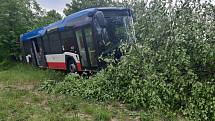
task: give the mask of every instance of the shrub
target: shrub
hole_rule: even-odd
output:
[[[148,110],[160,110],[167,113],[170,112],[174,112],[173,114],[183,115],[195,120],[215,120],[215,97],[215,87],[214,83],[215,79],[215,44],[214,40],[215,36],[214,32],[215,28],[214,23],[215,7],[209,3],[202,3],[194,1],[176,2],[173,7],[172,4],[165,1],[159,1],[155,0],[148,4],[144,3],[145,7],[144,9],[139,9],[136,13],[138,16],[136,24],[138,42],[130,46],[125,46],[121,49],[124,51],[124,55],[121,61],[118,64],[112,63],[104,70],[87,80],[73,75],[68,75],[64,81],[57,83],[52,91],[64,93],[67,93],[89,99],[94,99],[102,101],[111,100],[117,100],[128,104],[135,109],[143,107]]]

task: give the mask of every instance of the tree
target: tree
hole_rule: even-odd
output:
[[[35,0],[11,0],[7,1],[3,0],[0,0],[1,4],[0,5],[0,52],[0,66],[2,62],[3,63],[7,62],[12,57],[17,56],[20,51],[20,47],[18,43],[19,37],[22,34],[32,30],[39,27],[43,26],[61,19],[61,15],[55,11],[54,10],[47,12],[43,10]]]
[[[13,0],[7,1],[1,0],[0,15],[0,24],[1,22],[0,29],[0,51],[3,53],[0,53],[0,61],[7,60],[9,56],[14,55],[17,51],[16,41],[18,40],[20,34],[30,29],[30,25],[34,24],[33,19],[34,19],[34,15],[36,12],[35,13],[31,10],[35,9],[32,7],[35,5],[35,1],[33,0]]]
[[[69,15],[75,12],[79,11],[83,9],[97,7],[108,7],[117,6],[118,1],[116,0],[72,0],[70,4],[66,4],[66,8],[64,9],[64,13],[65,15]]]
[[[50,22],[53,21],[54,22],[63,18],[62,17],[59,13],[58,14],[56,10],[50,10],[52,11],[48,11],[46,16],[49,20]]]
[[[195,0],[179,1],[171,2],[171,0],[150,0],[149,4],[142,1],[140,3],[135,5],[137,41],[137,42],[127,47],[124,44],[121,49],[124,54],[120,62],[111,64],[107,68],[88,80],[75,76],[69,75],[64,82],[60,82],[58,84],[51,82],[42,87],[52,86],[49,90],[53,90],[55,93],[57,87],[63,87],[57,92],[62,92],[67,91],[64,93],[72,92],[71,95],[78,96],[89,99],[95,98],[94,99],[103,101],[112,100],[118,100],[121,102],[129,104],[130,108],[142,108],[149,111],[162,112],[165,116],[165,117],[181,115],[188,117],[192,120],[215,120],[215,100],[214,96],[215,92],[215,40],[214,42],[215,34],[215,6],[209,2],[204,3]]]
[[[47,12],[45,11],[43,11],[43,15],[39,16],[37,20],[37,23],[34,28],[36,29],[36,28],[48,25],[49,24],[53,23],[62,19],[62,16],[55,10],[51,10]]]

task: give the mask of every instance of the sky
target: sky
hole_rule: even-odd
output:
[[[48,11],[53,9],[57,11],[58,12],[63,15],[63,10],[65,7],[66,3],[70,3],[71,0],[36,0],[40,5],[40,6]]]

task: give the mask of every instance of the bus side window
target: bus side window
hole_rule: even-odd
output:
[[[58,54],[62,53],[62,48],[60,39],[59,34],[58,32],[52,32],[50,33],[49,34],[49,39],[50,49],[52,54]]]
[[[69,52],[73,52],[77,51],[77,48],[76,39],[73,31],[69,30],[66,30],[68,31],[61,32],[61,38],[63,42],[64,43],[62,43],[64,47],[64,51]]]
[[[43,36],[44,50],[45,54],[46,54],[50,53],[50,47],[48,37],[49,36],[45,35]]]

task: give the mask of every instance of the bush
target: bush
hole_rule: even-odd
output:
[[[168,2],[155,0],[148,4],[144,3],[145,7],[144,9],[139,9],[135,14],[144,15],[137,18],[136,26],[138,42],[129,47],[125,46],[121,49],[124,50],[124,55],[121,61],[116,64],[112,63],[104,70],[87,80],[77,76],[69,75],[66,78],[63,82],[55,83],[54,88],[50,88],[52,92],[57,92],[69,94],[89,99],[94,99],[102,101],[111,100],[117,100],[128,104],[134,108],[139,108],[143,107],[148,110],[161,110],[167,113],[172,111],[175,114],[183,115],[195,120],[215,120],[215,97],[214,99],[215,91],[215,63],[215,40],[214,42],[215,35],[213,31],[215,30],[215,7],[209,3],[201,3],[193,1],[186,1],[183,3],[176,2],[174,6]]]

